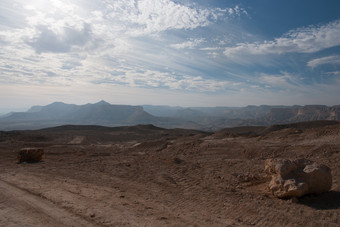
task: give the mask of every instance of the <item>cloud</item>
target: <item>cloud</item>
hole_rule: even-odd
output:
[[[220,18],[232,17],[239,16],[246,13],[246,11],[238,6],[231,8],[222,9],[220,8],[202,8],[192,4],[186,5],[175,2],[171,0],[117,0],[115,1],[106,1],[104,12],[105,18],[111,22],[116,22],[114,27],[110,27],[117,31],[121,31],[133,36],[151,35],[170,30],[192,30],[201,27],[206,27]]]
[[[340,82],[339,78],[334,78],[331,82],[327,80],[325,81],[316,81],[308,83],[305,83],[300,75],[292,74],[285,72],[281,72],[276,74],[268,74],[262,73],[251,81],[249,87],[245,90],[258,101],[261,100],[265,100],[267,104],[275,104],[280,103],[286,105],[291,105],[302,104],[306,105],[311,104],[321,103],[325,105],[334,105],[338,103],[337,99],[340,94],[339,86]]]
[[[338,65],[340,64],[340,55],[332,55],[334,56],[330,56],[318,58],[312,60],[307,63],[307,66],[314,68],[323,65],[327,64]]]
[[[68,27],[63,28],[63,30],[58,34],[54,32],[45,26],[39,26],[37,29],[39,32],[37,36],[27,41],[28,44],[34,48],[37,53],[48,52],[53,52],[58,53],[69,52],[73,46],[82,46],[86,44],[91,38],[91,32],[89,24],[85,24],[81,30],[77,30],[76,28]]]
[[[184,4],[183,1],[159,0],[102,0],[84,1],[80,5],[74,0],[63,1],[59,0],[33,1],[14,0],[18,8],[11,9],[21,15],[20,26],[16,27],[11,26],[1,27],[0,34],[0,40],[7,42],[0,50],[0,70],[2,74],[0,81],[16,85],[52,86],[69,88],[79,86],[121,86],[125,88],[161,89],[165,91],[175,92],[184,91],[210,93],[235,89],[239,86],[234,85],[226,79],[214,79],[212,75],[208,74],[206,67],[217,68],[219,63],[215,61],[207,59],[208,54],[212,57],[216,57],[217,53],[209,52],[219,50],[214,48],[205,49],[208,53],[202,51],[202,55],[197,55],[190,50],[203,46],[207,41],[203,38],[188,38],[194,34],[196,28],[202,28],[210,25],[218,20],[223,20],[244,14],[240,7],[222,9],[218,8],[206,8],[195,3]],[[178,49],[188,49],[185,54]]]
[[[193,49],[197,46],[205,41],[206,40],[202,38],[200,39],[191,39],[188,41],[182,43],[174,44],[170,45],[170,47],[177,49],[184,49],[188,48],[189,49]]]
[[[172,103],[182,102],[183,94],[194,94],[184,103],[200,103],[207,99],[208,105],[224,105],[230,103],[237,106],[249,104],[252,100],[259,105],[262,101],[275,103],[280,102],[295,102],[295,96],[305,93],[304,100],[310,100],[320,97],[339,97],[339,82],[335,82],[339,74],[339,55],[325,57],[331,50],[320,53],[315,52],[340,45],[340,20],[326,24],[295,29],[280,37],[264,41],[254,42],[260,37],[243,30],[248,27],[247,20],[234,20],[249,14],[239,6],[228,8],[205,7],[216,3],[199,5],[200,1],[182,0],[48,0],[41,1],[5,0],[0,5],[0,87],[5,101],[7,96],[3,89],[8,85],[7,91],[12,90],[20,93],[18,100],[26,93],[38,93],[37,89],[28,89],[35,86],[43,89],[47,94],[54,89],[59,96],[66,99],[77,93],[79,98],[87,102],[95,95],[97,101],[115,92],[116,101],[124,102],[120,95],[130,92],[130,103],[136,102],[142,95],[149,94],[144,103],[157,98],[161,104],[163,97],[158,92],[177,94],[172,97]],[[288,53],[313,53],[313,59],[309,56],[284,56]],[[325,70],[324,64],[334,64]],[[229,5],[233,3],[222,2],[217,4]],[[19,92],[20,88],[27,87],[25,91]],[[319,67],[317,71],[309,69]],[[41,101],[37,95],[37,104]],[[304,59],[310,60],[307,64]],[[295,73],[297,69],[301,74]]]
[[[134,23],[145,26],[145,32],[157,32],[166,30],[171,29],[192,29],[196,28],[200,26],[205,26],[209,24],[209,17],[212,12],[206,9],[197,9],[188,7],[183,5],[177,4],[169,0],[160,0],[158,1],[146,0],[137,2],[137,15],[130,15],[131,22]]]
[[[222,10],[221,8],[221,11],[226,11],[230,14],[228,15],[235,16],[241,16],[243,14],[248,15],[248,13],[245,9],[240,7],[237,5],[233,8],[226,9]]]
[[[264,98],[264,100],[268,100],[272,99],[274,101],[273,97],[276,97],[280,100],[292,104],[297,104],[302,103],[309,104],[322,103],[326,105],[329,104],[333,105],[338,103],[337,98],[340,94],[340,90],[338,88],[340,84],[340,79],[337,77],[333,77],[325,80],[321,79],[310,81],[306,84],[305,78],[298,74],[293,74],[286,72],[282,72],[275,74],[268,74],[262,73],[252,81],[248,91],[254,94],[266,93],[271,94],[272,97]],[[256,84],[258,88],[253,88],[256,90],[251,90],[251,86]]]
[[[328,72],[327,74],[334,75],[340,75],[340,71],[336,71],[332,72]]]
[[[124,71],[120,70],[110,76],[100,77],[96,79],[96,83],[104,84],[115,83],[115,84],[128,85],[131,87],[154,88],[164,88],[172,90],[184,90],[202,92],[215,92],[228,89],[230,83],[226,81],[221,81],[213,79],[206,79],[200,76],[178,75],[171,73],[152,70],[136,70]]]
[[[261,75],[257,80],[260,84],[261,85],[267,88],[273,88],[277,89],[282,90],[290,89],[297,90],[299,86],[299,82],[297,79],[297,77],[286,72],[282,72],[279,74],[261,74]]]
[[[261,43],[257,42],[253,43],[240,43],[233,47],[229,47],[225,49],[224,54],[229,57],[248,55],[282,54],[289,53],[313,53],[328,48],[338,46],[340,45],[340,20],[338,20],[327,24],[319,26],[311,26],[303,28],[296,29],[289,32],[283,36],[275,39],[271,41],[265,41]]]
[[[64,62],[64,63],[62,67],[62,69],[66,70],[70,70],[75,68],[78,67],[82,66],[83,65],[79,62],[73,61],[68,61]]]

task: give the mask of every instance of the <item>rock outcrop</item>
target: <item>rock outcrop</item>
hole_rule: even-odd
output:
[[[42,157],[44,153],[44,150],[40,148],[23,148],[18,152],[17,163],[28,162],[32,163],[33,162],[38,162],[42,160]]]
[[[269,176],[271,176],[271,180],[269,184],[269,189],[273,194],[275,196],[279,198],[284,198],[301,197],[307,194],[319,194],[330,190],[332,185],[332,177],[330,168],[324,165],[313,162],[309,160],[303,159],[292,160],[282,159],[267,159],[265,163],[265,173]]]

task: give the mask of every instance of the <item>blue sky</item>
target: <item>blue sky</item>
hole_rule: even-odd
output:
[[[314,104],[339,105],[340,88],[340,2],[336,0],[318,1],[314,0],[284,1],[262,0],[226,0],[222,1],[156,0],[1,0],[0,8],[0,112],[60,101],[79,104],[98,101],[102,99],[114,104],[124,104],[139,105],[143,104],[193,106],[239,106],[269,104],[299,105]]]

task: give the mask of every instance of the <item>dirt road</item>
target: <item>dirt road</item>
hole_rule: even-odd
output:
[[[0,180],[0,226],[75,226],[75,222],[79,226],[95,226],[86,220],[71,213],[64,209],[57,206],[51,202],[38,195],[33,194],[26,190],[21,189],[7,182]]]

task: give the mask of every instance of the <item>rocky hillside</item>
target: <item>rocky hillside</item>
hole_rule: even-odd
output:
[[[330,107],[321,105],[307,105],[309,106],[304,106],[300,108],[289,108],[291,107],[283,108],[274,108],[270,110],[268,114],[264,118],[264,122],[268,124],[276,124],[281,123],[279,124],[298,122],[310,121],[321,120],[340,120],[340,105]]]

